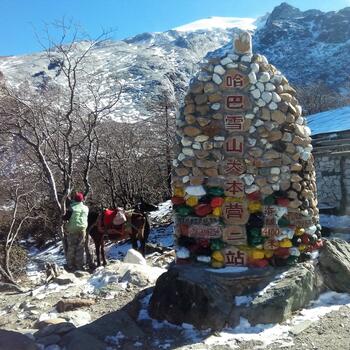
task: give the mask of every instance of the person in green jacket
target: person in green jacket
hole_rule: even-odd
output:
[[[67,269],[73,271],[78,270],[82,270],[84,265],[84,246],[86,231],[88,224],[88,218],[89,208],[83,203],[84,199],[84,195],[80,192],[77,192],[74,197],[67,214],[67,217],[69,217],[69,221],[66,225],[67,248]]]

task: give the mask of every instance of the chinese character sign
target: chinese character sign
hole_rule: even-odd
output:
[[[231,266],[245,266],[247,263],[248,258],[246,252],[239,249],[239,248],[233,246],[224,250],[225,262],[226,265]]]
[[[226,115],[225,118],[225,129],[229,131],[236,132],[240,132],[244,131],[244,119],[242,115]]]
[[[243,245],[247,244],[247,239],[246,230],[245,226],[231,225],[227,225],[223,230],[223,240],[230,245]]]
[[[222,175],[233,175],[237,176],[241,175],[246,171],[246,167],[245,163],[243,159],[236,159],[232,158],[231,160],[230,158],[222,161],[220,170]]]
[[[242,157],[244,153],[244,137],[239,135],[235,136],[232,136],[226,139],[224,145],[224,150],[226,154],[231,156]]]
[[[316,193],[311,140],[301,108],[297,103],[295,90],[289,87],[287,79],[261,55],[253,53],[251,49],[251,37],[249,33],[240,33],[233,43],[235,53],[218,54],[219,50],[201,63],[201,71],[191,79],[188,92],[177,113],[176,128],[177,147],[173,149],[172,198],[177,245],[176,254],[178,263],[211,264],[215,269],[227,265],[260,267],[293,265],[304,253],[309,255],[321,243]]]
[[[225,195],[228,197],[243,197],[244,195],[244,181],[240,179],[237,177],[227,177],[224,186]]]
[[[224,203],[223,208],[223,217],[226,224],[241,225],[246,224],[248,220],[249,216],[249,213],[247,207],[246,202],[231,202],[229,201]]]
[[[224,84],[223,88],[226,89],[244,89],[248,86],[249,82],[249,80],[246,75],[239,71],[240,70],[230,69],[228,71],[224,77]]]

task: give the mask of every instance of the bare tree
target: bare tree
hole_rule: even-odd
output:
[[[168,197],[171,193],[171,175],[173,154],[172,151],[174,145],[176,128],[175,123],[175,115],[177,107],[177,101],[176,99],[173,85],[169,84],[167,87],[162,89],[159,94],[154,97],[147,105],[147,109],[151,116],[143,122],[147,127],[147,129],[150,134],[148,138],[150,145],[154,150],[153,154],[158,163],[159,169],[166,180],[166,190]]]
[[[100,192],[105,194],[105,198],[100,198],[100,202],[104,203],[107,206],[118,206],[128,207],[132,206],[139,197],[146,193],[151,193],[156,186],[152,186],[152,182],[155,178],[154,174],[155,170],[153,157],[148,152],[147,144],[148,139],[143,132],[140,132],[140,126],[136,124],[122,124],[111,121],[103,126],[103,130],[99,130],[99,151],[94,162],[98,178],[103,181],[103,187]]]
[[[150,201],[157,202],[163,200],[169,196],[171,192],[170,176],[173,156],[172,151],[175,133],[175,118],[176,100],[173,87],[169,82],[169,86],[163,87],[160,91],[146,106],[149,117],[139,122],[132,124],[110,122],[99,129],[99,151],[95,160],[95,167],[98,174],[98,178],[104,182],[104,187],[98,192],[104,193],[104,197],[98,200],[108,206],[114,206],[121,205],[125,207],[131,206],[141,197]]]
[[[5,282],[16,284],[16,282],[11,271],[10,262],[12,249],[18,237],[24,226],[24,224],[30,220],[36,220],[40,218],[40,216],[35,215],[36,203],[32,201],[33,190],[25,192],[24,193],[23,188],[17,187],[14,192],[14,197],[11,202],[11,206],[7,210],[10,217],[6,232],[3,233],[3,260],[0,264],[0,274]]]
[[[61,32],[61,39],[57,42],[53,41],[47,31],[47,39],[48,45],[45,56],[49,63],[55,62],[58,68],[55,79],[37,89],[27,82],[18,87],[11,87],[2,83],[0,90],[1,105],[0,110],[0,133],[6,135],[22,145],[35,165],[41,169],[51,199],[60,217],[66,213],[66,203],[73,189],[83,185],[86,196],[91,188],[89,180],[92,165],[91,160],[95,157],[97,138],[96,130],[100,124],[114,112],[121,93],[121,87],[114,76],[105,77],[94,71],[92,61],[94,48],[106,39],[106,32],[94,40],[82,40],[83,36],[77,27],[70,27],[62,23],[53,28]],[[60,219],[58,223],[58,233],[63,241],[65,252],[66,246],[63,227],[64,221]]]
[[[318,81],[318,82],[311,84],[297,87],[297,96],[299,101],[303,107],[305,115],[310,115],[321,112],[341,107],[350,104],[350,98],[349,94],[342,94],[330,88],[322,81]]]

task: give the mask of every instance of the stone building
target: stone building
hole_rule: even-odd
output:
[[[350,214],[350,106],[316,114],[308,117],[308,124],[312,132],[313,156],[314,154],[317,178],[318,200],[320,209],[333,211],[342,214]]]

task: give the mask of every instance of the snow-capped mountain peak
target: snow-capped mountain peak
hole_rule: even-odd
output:
[[[110,41],[97,46],[91,52],[91,56],[86,66],[96,77],[100,76],[104,83],[109,76],[117,77],[123,88],[114,118],[123,121],[138,121],[152,115],[145,102],[162,97],[165,90],[180,102],[191,78],[198,68],[201,60],[209,55],[216,55],[216,50],[232,51],[232,39],[235,33],[242,29],[252,31],[254,52],[263,54],[286,75],[293,85],[304,85],[320,81],[326,84],[334,90],[349,89],[349,77],[348,72],[350,49],[350,7],[334,12],[324,12],[317,10],[302,11],[287,4],[283,3],[261,18],[213,17],[203,19],[160,33],[144,33],[119,41]],[[62,78],[58,65],[53,65],[43,52],[34,54],[10,57],[0,57],[0,70],[8,82],[16,86],[19,82],[28,81],[35,86],[40,88],[52,83],[61,84]],[[78,48],[85,43],[79,43]]]
[[[214,16],[203,19],[197,20],[193,22],[177,27],[172,30],[183,32],[203,30],[224,29],[233,28],[237,28],[245,30],[256,30],[256,18],[250,18],[228,17],[220,17]]]

